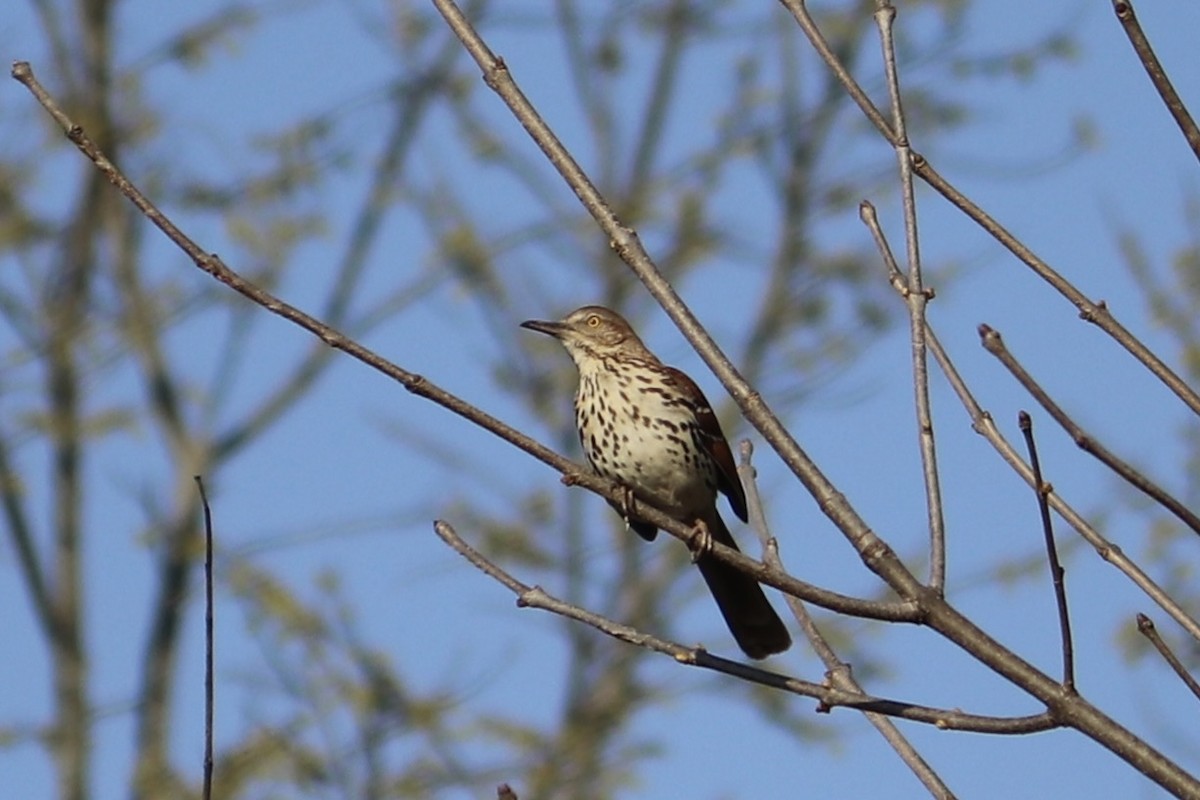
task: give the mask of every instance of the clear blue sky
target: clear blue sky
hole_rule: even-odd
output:
[[[422,469],[420,457],[380,431],[399,416],[455,445],[481,448],[477,468],[497,470],[509,486],[558,485],[555,473],[344,358],[306,402],[226,472],[214,490],[219,535],[232,548],[299,531],[317,534],[312,542],[264,551],[264,564],[304,588],[321,569],[339,570],[372,644],[386,651],[418,687],[451,683],[463,690],[471,710],[489,708],[533,721],[552,719],[560,693],[545,680],[561,656],[555,618],[515,607],[512,597],[446,549],[431,533],[430,519],[453,516],[453,502],[474,487]],[[1170,340],[1152,326],[1116,249],[1114,220],[1139,233],[1152,265],[1162,266],[1192,236],[1181,206],[1195,191],[1196,163],[1135,61],[1106,1],[973,3],[956,53],[1006,52],[1068,25],[1080,46],[1078,59],[1041,70],[1030,80],[975,80],[980,117],[933,148],[914,142],[940,170],[1090,296],[1105,299],[1120,319],[1168,358],[1176,356]],[[1182,489],[1184,409],[1064,301],[937,197],[919,193],[923,251],[930,261],[958,260],[964,268],[930,308],[931,321],[982,401],[1012,438],[1017,410],[1034,406],[979,347],[974,327],[985,321],[1084,425],[1171,488]],[[385,122],[366,96],[389,72],[388,58],[341,5],[330,2],[262,24],[203,72],[166,67],[150,76],[151,95],[170,107],[149,161],[174,157],[228,176],[254,160],[250,152],[226,149],[228,131],[249,132],[347,97],[361,97],[363,136],[378,136]],[[811,720],[839,727],[840,747],[793,740],[759,722],[722,680],[663,661],[652,666],[662,684],[703,688],[638,719],[636,733],[672,743],[626,797],[811,797],[924,797],[921,788],[864,721],[845,710]],[[933,391],[950,536],[950,598],[991,633],[1047,672],[1058,667],[1057,628],[1046,582],[1000,586],[980,579],[996,562],[1035,552],[1041,537],[1029,493],[970,428],[964,413],[936,373]],[[796,437],[879,533],[908,556],[921,554],[924,516],[913,435],[907,338],[901,325],[841,376],[815,393],[794,427]],[[89,467],[89,611],[97,652],[95,701],[115,713],[97,726],[96,799],[125,797],[131,735],[122,705],[134,683],[150,576],[131,488],[152,482],[162,456],[136,435],[115,438]],[[1117,626],[1153,607],[1096,557],[1081,549],[1068,564],[1080,689],[1109,713],[1195,770],[1200,756],[1190,744],[1194,704],[1159,666],[1123,664],[1114,646]],[[937,732],[925,726],[903,725],[920,750],[960,797],[1152,797],[1157,791],[1130,768],[1070,731],[1007,738]],[[489,382],[486,364],[497,351],[488,328],[449,291],[423,309],[371,334],[367,342],[386,356],[539,436],[547,432]],[[880,695],[984,713],[1027,714],[1039,708],[925,631],[870,631],[866,643],[895,669],[867,687]],[[799,577],[842,591],[868,592],[875,586],[848,547],[762,446],[757,463],[785,560]],[[0,660],[0,721],[40,721],[48,705],[46,663],[7,547],[0,550],[0,600],[7,657]],[[1200,97],[1195,48],[1200,6],[1142,2],[1141,18],[1185,101]],[[556,48],[508,27],[491,39],[525,89],[552,119],[572,93]],[[1048,478],[1079,510],[1111,504],[1117,484],[1035,412]],[[279,374],[274,365],[309,346],[303,331],[265,317],[241,389],[253,398]],[[179,763],[200,763],[201,627],[192,615],[181,690]],[[374,256],[372,285],[384,292],[415,271],[428,245],[399,223]],[[140,1],[123,7],[120,46],[130,64],[178,22],[154,19],[159,5]],[[261,668],[261,654],[245,642],[234,604],[226,602],[217,670],[228,681]],[[0,752],[0,776],[28,797],[49,796],[51,777],[45,759],[26,748]],[[331,251],[307,247],[283,294],[301,306],[322,295]],[[737,293],[714,283],[683,288],[718,335],[738,318]],[[46,57],[23,3],[0,32],[7,61]],[[172,333],[172,347],[206,377],[214,367],[211,334],[197,321]],[[268,709],[240,687],[220,694],[219,731],[228,736]],[[665,359],[701,376],[702,367],[662,317],[644,336]],[[1031,169],[1065,146],[1079,117],[1095,123],[1095,147],[1052,169]],[[1118,513],[1108,534],[1136,557],[1148,540],[1140,520]],[[696,640],[715,641],[712,609],[697,602],[682,625]],[[776,666],[819,681],[821,667],[801,643]],[[356,184],[347,178],[346,195],[321,197],[317,206],[344,224]],[[869,239],[852,209],[830,224],[830,236]],[[211,225],[188,229],[208,249],[222,252],[224,232]],[[606,508],[592,497],[597,551],[608,549]],[[484,190],[473,202],[486,213],[504,214],[509,197]],[[886,225],[901,248],[895,197],[879,196]],[[5,110],[33,102],[14,81],[0,93]],[[44,497],[44,463],[28,462],[32,494]],[[581,136],[574,109],[561,113],[561,137]],[[903,75],[909,86],[946,78],[917,67]],[[102,386],[95,404],[126,395],[130,385]],[[428,148],[429,158],[453,159],[457,141]],[[542,317],[567,310],[530,304],[523,316]],[[364,532],[335,536],[349,520],[361,520]],[[496,100],[495,120],[516,130]],[[44,203],[54,203],[56,186],[44,185]],[[922,25],[902,12],[898,25]],[[63,174],[77,157],[63,153]]]

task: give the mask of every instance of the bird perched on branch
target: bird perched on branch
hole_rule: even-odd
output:
[[[747,521],[746,501],[729,446],[713,410],[697,385],[685,373],[663,364],[644,344],[621,315],[602,306],[583,306],[560,321],[525,321],[522,327],[553,336],[563,344],[579,370],[579,383],[575,398],[576,423],[585,456],[595,472],[626,487],[637,500],[648,503],[686,525],[696,527],[701,541],[715,541],[736,550],[737,546],[716,508],[717,491],[725,494],[738,518]],[[751,658],[761,659],[789,648],[791,637],[756,580],[732,566],[715,559],[703,545],[694,551],[699,569],[739,647]],[[634,531],[647,541],[655,539],[657,527],[636,517],[635,508],[619,508]]]

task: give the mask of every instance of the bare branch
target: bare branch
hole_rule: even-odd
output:
[[[921,266],[911,154],[905,120],[896,62],[893,29],[896,12],[888,0],[876,0],[875,20],[879,28],[892,117],[893,143],[898,162],[908,267],[906,291],[903,295],[909,314],[914,398],[919,446],[923,471],[930,542],[929,587],[937,593],[945,590],[945,528],[934,429],[929,397],[925,317],[929,295],[924,291]]]
[[[1116,545],[1104,537],[1079,513],[1056,493],[1049,493],[1047,499],[1052,508],[1094,548],[1100,557],[1114,566],[1125,575],[1194,637],[1200,640],[1200,624]],[[935,335],[930,331],[929,348],[970,417],[974,431],[985,438],[1017,474],[1032,487],[1036,485],[1032,471],[998,430],[990,413],[982,408],[969,389]]]
[[[652,636],[557,598],[539,587],[524,584],[493,563],[463,540],[449,523],[439,520],[434,523],[435,532],[448,545],[478,568],[514,592],[519,606],[542,609],[589,625],[614,638],[670,656],[679,663],[729,675],[750,682],[818,700],[823,708],[842,707],[892,716],[933,725],[939,728],[997,734],[1016,734],[1043,731],[1059,725],[1049,713],[1007,718],[972,714],[874,697],[784,676],[764,669],[712,655],[701,646],[687,647]]]
[[[1151,619],[1144,614],[1138,612],[1136,619],[1139,632],[1149,640],[1164,659],[1195,696],[1200,700],[1200,684],[1192,677],[1183,664],[1157,632],[1156,627]]]
[[[924,288],[920,276],[919,261],[910,259],[910,264],[916,265],[916,277],[911,271],[907,279],[898,266],[891,248],[881,228],[874,205],[865,200],[860,203],[860,218],[869,228],[888,274],[889,281],[906,303],[910,311],[910,332],[913,354],[913,374],[918,431],[925,481],[929,530],[930,588],[940,593],[945,589],[945,532],[942,501],[938,476],[933,424],[928,392],[927,349],[928,324],[925,313],[926,302],[933,297],[933,290]],[[911,173],[907,173],[910,186],[911,190]],[[910,237],[906,223],[906,240]],[[911,251],[910,258],[916,259]]]
[[[1166,386],[1194,413],[1200,415],[1200,396],[1175,372],[1140,340],[1114,318],[1104,301],[1094,302],[1034,253],[994,219],[947,181],[920,154],[914,154],[914,172],[975,222],[1077,308],[1081,318],[1096,325],[1111,337]]]
[[[1195,413],[1200,415],[1200,395],[1193,390],[1155,354],[1113,317],[1103,303],[1094,303],[937,172],[924,156],[912,152],[912,171],[969,217],[1078,308],[1083,319],[1098,326],[1123,347],[1161,381]],[[872,124],[889,143],[896,147],[897,135],[828,45],[808,11],[804,0],[781,0],[784,6],[790,11],[816,51]]]
[[[1196,157],[1200,159],[1200,130],[1173,86],[1157,57],[1136,16],[1132,0],[1113,0],[1113,9],[1134,50],[1156,90],[1179,127]]]
[[[205,745],[203,765],[203,782],[202,799],[208,800],[212,799],[214,719],[214,603],[213,578],[213,531],[211,511],[201,476],[197,475],[195,479],[203,511],[205,538],[205,680],[204,685],[205,707]]]
[[[1019,426],[1025,438],[1034,480],[1035,489],[1059,618],[1063,663],[1063,686],[1067,691],[1075,692],[1073,643],[1064,580],[1064,570],[1060,562],[1054,537],[1047,496],[1053,488],[1043,480],[1037,448],[1032,428],[1032,420],[1027,412],[1021,411],[1019,415]]]
[[[789,596],[787,602],[806,637],[825,667],[827,680],[837,689],[866,696],[860,684],[854,679],[850,665],[840,659],[818,627],[803,601]],[[941,778],[925,760],[889,717],[868,711],[865,716],[934,797],[948,800],[955,796]],[[756,471],[752,464],[753,444],[748,438],[739,443],[738,475],[745,490],[750,525],[765,544],[765,561],[772,566],[783,569],[776,541],[770,533],[756,479]]]
[[[1164,507],[1195,532],[1200,534],[1200,518],[1182,503],[1130,465],[1112,453],[1084,430],[1054,402],[1046,392],[1006,348],[999,332],[986,325],[981,325],[979,331],[984,348],[1001,362],[1013,376],[1070,436],[1079,448],[1091,454],[1127,482]]]

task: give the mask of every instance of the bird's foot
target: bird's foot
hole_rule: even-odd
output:
[[[697,520],[693,528],[693,532],[687,543],[691,553],[693,563],[697,563],[711,552],[713,543],[713,537],[707,526],[703,520]]]
[[[622,495],[620,505],[620,512],[625,524],[625,531],[631,530],[631,523],[635,501],[633,489],[627,486],[622,486]]]

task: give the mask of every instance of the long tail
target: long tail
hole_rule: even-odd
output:
[[[739,647],[752,659],[761,659],[789,648],[792,640],[782,621],[771,605],[758,581],[707,554],[699,559],[698,567]],[[704,520],[714,540],[737,550],[737,545],[720,516],[715,510]]]

